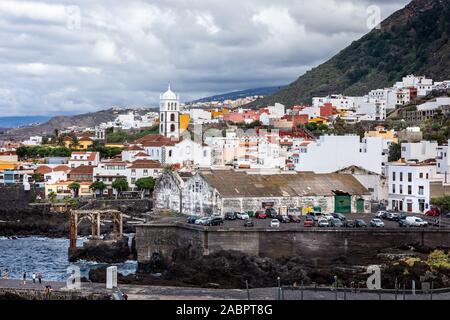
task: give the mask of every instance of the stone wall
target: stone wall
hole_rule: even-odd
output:
[[[233,228],[218,228],[210,229],[199,226],[180,224],[149,224],[136,227],[136,244],[139,263],[147,263],[154,252],[161,254],[166,262],[170,262],[173,250],[188,245],[200,253],[206,255],[223,250],[234,250],[243,252],[249,255],[274,258],[300,256],[312,262],[330,263],[334,260],[344,258],[355,263],[376,258],[377,254],[386,249],[404,246],[417,246],[434,248],[441,247],[450,248],[450,229],[420,229],[397,229],[337,230],[325,229],[321,230],[311,229],[296,230],[292,229],[279,230],[260,228],[253,228],[244,230]]]
[[[27,209],[29,203],[34,201],[36,196],[36,190],[32,187],[30,191],[25,191],[22,185],[10,185],[6,186],[0,186],[0,211],[15,211],[20,210]]]
[[[19,299],[32,300],[112,300],[112,295],[105,293],[81,292],[83,291],[69,290],[65,291],[61,290],[53,290],[50,295],[45,294],[44,290],[30,289],[20,289],[4,288],[0,288],[0,297],[5,296],[9,296],[13,295]]]
[[[86,210],[106,210],[104,209],[118,210],[124,213],[130,214],[137,213],[143,213],[147,212],[152,209],[153,205],[152,199],[145,198],[147,199],[113,199],[109,200],[99,199],[92,199],[87,202],[81,206],[81,209]]]

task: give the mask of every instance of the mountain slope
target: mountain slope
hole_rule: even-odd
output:
[[[235,99],[248,97],[249,96],[265,96],[270,95],[285,87],[286,86],[276,86],[272,87],[268,87],[249,89],[239,91],[235,91],[212,96],[198,99],[190,103],[202,102],[219,101],[223,101],[229,99],[235,100]]]
[[[55,129],[61,130],[71,126],[88,127],[94,127],[104,122],[112,121],[116,118],[118,114],[123,114],[133,110],[139,113],[144,113],[153,110],[149,109],[130,109],[126,108],[122,109],[114,108],[110,108],[110,109],[89,113],[71,116],[56,116],[43,123],[36,125],[17,128],[9,130],[6,134],[0,136],[0,140],[13,139],[23,139],[35,135],[53,135]]]
[[[270,96],[258,100],[248,106],[264,106],[279,102],[289,106],[298,104],[311,103],[312,96],[321,96],[336,93],[343,93],[347,95],[362,95],[373,89],[390,86],[407,74],[425,75],[432,78],[436,81],[450,79],[450,0],[413,0],[409,5],[393,14],[381,23],[381,29],[375,29],[350,45],[328,61],[307,72],[285,88]]]

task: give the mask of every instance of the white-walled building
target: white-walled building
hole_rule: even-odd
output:
[[[72,152],[71,157],[68,162],[69,167],[71,168],[75,168],[82,165],[89,166],[96,166],[98,165],[100,160],[100,156],[99,152]]]
[[[437,98],[419,105],[417,107],[417,111],[422,111],[433,110],[437,109],[442,106],[446,106],[450,105],[450,97],[437,97]]]
[[[42,143],[43,137],[41,136],[32,136],[27,140],[26,140],[21,143],[26,146],[34,146],[41,145]]]
[[[317,107],[323,106],[326,103],[330,103],[334,106],[335,106],[337,110],[355,110],[356,106],[355,105],[355,97],[349,97],[341,95],[328,95],[330,96],[322,97],[313,97],[312,100],[312,106]]]
[[[417,213],[424,213],[430,209],[430,183],[433,181],[441,181],[441,179],[436,175],[436,164],[432,162],[430,163],[391,163],[387,165],[388,189],[388,210]]]
[[[437,154],[438,143],[434,141],[423,141],[415,143],[401,143],[401,156],[404,160],[408,162],[416,159],[419,163],[420,162],[427,160],[436,158]]]
[[[317,173],[331,173],[352,166],[357,166],[381,175],[386,156],[383,138],[373,137],[364,138],[361,143],[360,137],[355,135],[339,136],[334,136],[326,135],[320,137],[318,140],[307,143],[300,147],[298,154],[294,155],[295,170],[300,172],[309,171]]]
[[[179,117],[180,111],[180,107],[179,96],[172,91],[171,92],[170,83],[166,92],[160,95],[160,134],[166,137],[178,139],[180,135]]]
[[[448,143],[448,144],[443,146],[439,146],[437,149],[437,155],[436,159],[437,165],[437,173],[443,174],[444,176],[445,182],[450,181],[448,176],[450,172],[449,170],[450,168],[450,158],[449,154],[450,150],[449,148],[450,144],[450,140],[449,138]]]

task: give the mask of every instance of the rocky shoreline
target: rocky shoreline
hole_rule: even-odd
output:
[[[365,286],[368,276],[366,272],[368,265],[373,264],[379,265],[381,269],[383,288],[394,288],[396,280],[399,285],[410,288],[413,279],[418,284],[422,282],[433,282],[434,288],[450,287],[450,261],[448,252],[423,248],[393,248],[391,253],[381,253],[368,264],[356,266],[342,259],[327,265],[314,265],[298,256],[280,259],[253,257],[234,251],[223,251],[207,256],[198,256],[187,248],[181,248],[175,252],[169,265],[164,265],[160,257],[153,257],[151,264],[146,266],[141,266],[136,274],[124,276],[119,274],[118,281],[122,284],[131,284],[165,286],[190,286],[208,288],[237,289],[246,289],[246,280],[250,288],[276,287],[279,276],[282,285],[310,285],[329,286],[333,284],[336,276],[340,286],[350,287],[358,285]],[[106,281],[106,270],[98,269],[90,272],[89,276],[91,281],[96,282]]]

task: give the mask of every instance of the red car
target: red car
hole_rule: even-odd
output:
[[[262,211],[257,211],[255,215],[256,218],[259,219],[266,219],[267,217],[267,215]]]
[[[434,207],[433,207],[424,214],[428,216],[436,217],[440,215],[440,210],[438,208]]]
[[[313,227],[314,225],[314,220],[311,218],[306,218],[304,222],[304,227]]]

